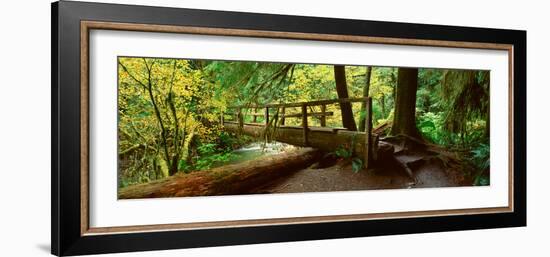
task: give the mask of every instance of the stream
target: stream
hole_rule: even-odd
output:
[[[268,143],[258,142],[251,143],[241,147],[233,151],[232,154],[233,156],[230,161],[225,162],[218,166],[240,163],[246,161],[255,159],[263,156],[267,156],[274,155],[287,151],[292,150],[297,148],[297,147],[287,144],[279,142],[273,141]]]

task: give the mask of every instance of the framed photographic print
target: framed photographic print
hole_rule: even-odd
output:
[[[230,12],[62,1],[52,4],[52,254],[71,255],[353,237],[522,226],[526,226],[526,31]]]

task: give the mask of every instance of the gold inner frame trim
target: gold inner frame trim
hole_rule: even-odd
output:
[[[81,147],[80,152],[80,166],[81,182],[80,186],[81,218],[80,227],[82,236],[105,234],[150,232],[159,231],[204,229],[230,227],[241,227],[298,224],[349,221],[359,221],[385,219],[481,214],[514,212],[514,203],[513,134],[513,45],[506,44],[433,40],[377,37],[325,34],[291,32],[200,27],[161,25],[90,21],[80,21],[80,87],[81,91],[80,100],[80,123],[81,127],[80,134]],[[159,224],[112,227],[89,227],[89,220],[89,33],[91,29],[104,30],[112,30],[210,35],[267,38],[293,39],[323,41],[346,42],[439,47],[503,50],[508,51],[509,81],[508,89],[509,93],[509,113],[508,118],[509,132],[509,160],[508,207],[496,207],[419,211],[321,216],[244,220],[200,222],[169,224]]]

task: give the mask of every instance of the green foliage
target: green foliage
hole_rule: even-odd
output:
[[[425,138],[434,143],[454,148],[460,148],[465,149],[474,147],[488,138],[488,132],[489,98],[489,73],[485,71],[453,70],[419,69],[419,88],[417,92],[417,126]]]
[[[351,157],[352,155],[352,151],[341,145],[334,151],[334,153],[338,158],[342,158],[346,159]]]
[[[489,168],[490,164],[490,148],[488,144],[481,143],[478,147],[471,151],[473,155],[472,159],[477,168],[481,170],[485,170]]]
[[[197,147],[198,155],[194,157],[194,164],[193,168],[196,170],[207,170],[213,167],[219,166],[219,165],[230,161],[235,157],[231,152],[232,148],[226,148],[216,143],[205,143]]]
[[[356,138],[354,135],[349,145],[339,145],[336,150],[331,154],[334,154],[338,158],[351,160],[352,167],[352,171],[355,173],[359,172],[364,167],[364,163],[362,159],[356,156],[354,156],[354,152],[353,148],[355,144]]]
[[[352,167],[352,171],[355,173],[359,172],[363,167],[364,165],[363,161],[361,158],[353,156],[353,152],[350,148],[352,147],[346,147],[342,145],[340,145],[332,154],[338,158],[351,160]]]
[[[471,151],[472,155],[471,160],[474,165],[478,170],[474,177],[474,185],[490,185],[490,180],[488,174],[489,169],[490,165],[490,148],[488,144],[482,143]]]
[[[476,186],[486,186],[490,185],[490,180],[489,176],[483,174],[479,174],[481,175],[476,176],[473,184]]]
[[[219,166],[221,164],[231,161],[234,157],[232,153],[230,152],[221,152],[223,153],[218,153],[206,155],[203,155],[195,157],[196,158],[195,169],[200,170],[207,170],[213,167]]]
[[[249,136],[245,135],[241,135],[239,136],[233,135],[224,131],[223,131],[219,133],[219,136],[216,141],[218,152],[225,151],[231,151],[240,147],[255,141],[255,139]]]
[[[188,170],[188,165],[183,161],[190,151],[189,146],[192,139],[210,141],[219,128],[215,122],[219,118],[220,102],[213,98],[212,89],[214,85],[207,80],[198,62],[186,60],[147,58],[135,58],[119,57],[118,62],[118,105],[119,157],[123,163],[119,177],[122,185],[146,182],[171,175],[179,170]]]
[[[352,159],[352,171],[355,173],[359,172],[363,167],[363,160],[357,157],[356,157]]]
[[[448,135],[443,130],[443,115],[441,112],[437,113],[428,112],[423,114],[419,117],[417,122],[419,130],[425,138],[432,142],[439,144],[443,144],[446,142]]]
[[[295,65],[291,64],[251,62],[214,61],[204,69],[214,83],[218,85],[215,91],[216,97],[226,100],[233,101],[232,104],[241,105],[252,103],[259,103],[272,102],[282,98],[287,90],[289,85],[292,80]]]
[[[445,120],[445,129],[450,132],[455,133],[466,133],[468,129],[468,123],[477,119],[487,120],[489,113],[489,71],[448,70],[444,72],[441,84],[441,91],[442,97],[446,104],[443,106],[446,115]]]
[[[238,148],[253,141],[253,138],[246,136],[237,137],[226,132],[220,132],[217,140],[211,141],[208,143],[201,143],[196,147],[197,153],[192,159],[192,163],[188,163],[182,160],[180,170],[186,172],[206,170],[216,167],[221,166],[226,163],[233,161],[237,156],[231,152]]]
[[[178,169],[179,171],[183,171],[185,173],[189,173],[194,168],[185,161],[186,160],[180,159],[178,163]]]
[[[446,114],[443,112],[429,112],[425,113],[421,113],[417,119],[417,126],[423,137],[429,141],[440,145],[444,145],[450,148],[462,148],[462,149],[474,147],[480,143],[487,140],[485,120],[476,119],[468,122],[464,125],[466,129],[463,131],[458,133],[450,132],[445,129],[446,123]]]

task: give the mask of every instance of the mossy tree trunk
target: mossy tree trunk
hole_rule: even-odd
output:
[[[339,65],[334,65],[334,74],[337,93],[339,99],[345,98],[349,98],[346,80],[345,70],[345,66]],[[352,107],[351,103],[347,102],[348,103],[340,103],[340,107],[342,116],[342,120],[343,126],[347,129],[351,131],[357,131],[357,127],[353,115]]]
[[[418,68],[399,68],[397,81],[395,101],[395,107],[393,123],[391,133],[393,135],[405,135],[416,138],[422,138],[416,126],[415,112],[416,104],[416,96],[418,84]]]
[[[368,66],[367,68],[366,66],[365,83],[363,89],[363,97],[368,97],[369,95],[371,77],[372,71],[372,67]],[[361,116],[359,124],[359,131],[365,131],[365,127],[366,109],[366,103],[362,103],[361,110],[362,115]]]

